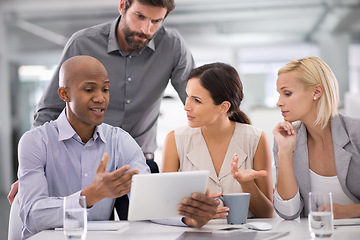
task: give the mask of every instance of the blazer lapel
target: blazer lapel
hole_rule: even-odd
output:
[[[299,190],[301,189],[303,190],[299,193],[303,195],[302,197],[307,199],[307,194],[309,193],[310,189],[310,182],[309,161],[308,157],[307,138],[307,131],[305,126],[302,122],[300,126],[300,127],[297,134],[298,134],[297,141],[296,145],[294,149],[293,162],[293,166],[296,178],[298,184]]]
[[[350,141],[347,133],[343,125],[342,125],[340,117],[338,116],[331,119],[331,128],[334,148],[335,160],[337,175],[341,186],[346,195],[354,201],[359,202],[350,192],[346,186],[346,179],[349,167],[352,154],[344,149],[344,148]]]

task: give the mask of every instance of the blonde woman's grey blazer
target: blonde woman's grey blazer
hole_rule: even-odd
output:
[[[360,203],[360,119],[357,119],[344,116],[340,114],[331,119],[331,130],[333,141],[337,175],[341,186],[345,194],[356,203]],[[307,130],[304,124],[300,123],[297,127],[297,141],[294,147],[293,158],[293,164],[295,175],[299,190],[301,202],[299,210],[295,215],[291,216],[284,215],[275,208],[276,212],[284,219],[294,219],[299,216],[303,217],[307,217],[309,210],[309,202],[308,195],[311,190],[310,181],[310,175],[307,142]],[[276,171],[276,175],[278,175],[279,160],[278,157],[278,147],[275,140],[273,149]]]

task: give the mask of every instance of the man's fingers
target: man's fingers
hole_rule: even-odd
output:
[[[111,172],[115,174],[115,175],[111,177],[113,182],[116,194],[119,195],[119,194],[123,195],[127,193],[129,193],[131,185],[132,180],[132,176],[138,173],[138,169],[134,169],[121,175],[118,175],[121,171],[114,173],[115,172]],[[120,170],[119,168],[118,170]]]
[[[104,173],[99,179],[99,185],[102,192],[103,190],[105,196],[108,198],[114,198],[122,196],[130,192],[131,184],[132,180],[132,176],[138,172],[138,170],[137,169],[129,171],[122,175],[115,175],[119,173],[125,172],[127,168],[124,169],[118,169],[119,171],[114,174],[115,171],[110,173]]]
[[[194,208],[187,205],[181,204],[179,204],[178,207],[178,214],[183,216],[188,217],[195,220],[203,218],[207,218],[211,219],[216,214],[216,210],[213,214],[211,214],[208,212],[201,211],[200,209]]]
[[[186,217],[188,219],[184,221],[186,222],[186,224],[190,226],[200,228],[210,220],[216,215],[216,208],[212,211],[204,211],[200,209],[185,205],[186,204],[179,204],[178,207],[178,214]]]
[[[11,203],[9,204],[12,204],[14,200],[16,193],[17,195],[18,190],[19,180],[18,180],[12,184],[11,187],[10,191],[7,197],[9,202]]]
[[[118,178],[114,179],[115,187],[115,192],[117,196],[118,197],[122,196],[130,192],[132,180],[132,176],[138,173],[138,169],[134,169],[124,174]]]
[[[203,194],[199,193],[193,193],[191,196],[191,200],[195,200],[196,202],[200,202],[202,206],[203,205],[205,204],[207,205],[214,206],[212,205],[218,206],[218,202],[212,198],[208,195]],[[208,189],[207,189],[208,191],[210,190]]]
[[[203,194],[197,193],[193,193],[191,198],[184,198],[182,203],[187,206],[193,208],[199,209],[204,211],[208,211],[210,209],[215,209],[215,212],[219,202],[210,197]]]
[[[130,184],[128,187],[120,189],[120,191],[118,192],[116,197],[120,197],[124,195],[129,193],[131,188],[130,186],[131,186],[131,182]]]
[[[218,202],[209,196],[204,194],[198,193],[193,193],[191,198],[183,198],[183,202],[178,205],[178,214],[186,217],[188,219],[184,221],[189,225],[195,227],[200,227],[207,223],[211,219],[216,215],[217,211]]]
[[[109,157],[107,153],[104,153],[103,156],[103,158],[99,164],[96,171],[98,173],[102,172],[106,172],[106,168],[108,161]]]
[[[13,191],[10,191],[7,197],[8,200],[11,206],[12,202],[13,203],[15,196],[12,192]]]
[[[120,178],[114,181],[115,182],[115,186],[120,189],[125,188],[123,189],[127,188],[130,188],[132,180],[132,176],[135,174],[132,170],[132,172],[127,173]]]
[[[120,168],[110,173],[111,177],[115,179],[118,179],[124,176],[129,176],[131,178],[133,175],[138,173],[139,172],[138,169],[132,169],[131,171],[127,172],[130,168],[130,166],[129,165],[125,165]]]

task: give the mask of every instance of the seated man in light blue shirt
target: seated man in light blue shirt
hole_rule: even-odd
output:
[[[25,133],[19,143],[19,180],[20,216],[23,222],[23,237],[26,238],[42,230],[62,226],[63,202],[63,197],[71,195],[85,195],[88,207],[88,220],[108,220],[113,210],[114,199],[130,192],[131,176],[137,173],[151,173],[146,165],[142,151],[132,137],[122,129],[102,123],[109,100],[109,90],[110,84],[105,67],[93,57],[82,56],[72,58],[65,62],[61,67],[58,94],[66,103],[66,107],[57,119]]]
[[[108,220],[112,214],[115,198],[130,193],[131,179],[134,174],[141,173],[151,173],[145,162],[142,150],[128,133],[119,128],[102,123],[109,100],[109,90],[110,84],[105,67],[97,60],[88,56],[76,56],[64,62],[60,70],[58,95],[66,102],[66,107],[57,119],[25,133],[19,141],[19,182],[20,216],[23,222],[22,239],[27,238],[40,231],[63,226],[63,197],[71,195],[82,195],[86,196],[88,211],[88,220]],[[205,195],[199,194],[199,199],[189,199],[191,204],[180,204],[179,210],[185,217],[184,222],[191,226],[200,227],[210,220],[216,212],[216,201]]]

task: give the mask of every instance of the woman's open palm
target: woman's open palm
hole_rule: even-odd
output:
[[[236,179],[239,183],[243,183],[251,181],[259,177],[267,176],[267,171],[263,170],[257,171],[253,169],[238,169],[238,156],[235,154],[232,161],[231,166],[231,173],[234,179]]]

